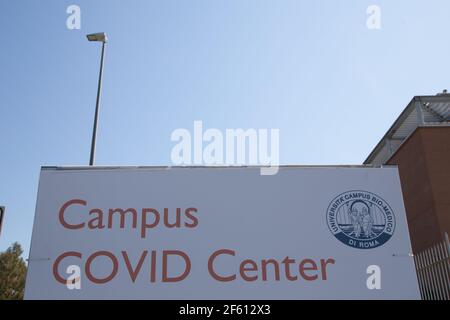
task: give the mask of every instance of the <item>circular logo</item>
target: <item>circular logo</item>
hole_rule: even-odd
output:
[[[351,247],[359,249],[371,249],[381,246],[389,240],[393,234],[395,229],[395,216],[393,211],[387,202],[377,195],[366,191],[357,190],[343,193],[334,198],[328,207],[326,214],[328,227],[334,236],[343,243]]]

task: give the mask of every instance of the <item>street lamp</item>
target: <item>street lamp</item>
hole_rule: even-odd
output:
[[[101,95],[102,79],[104,60],[105,44],[107,43],[108,39],[105,33],[101,31],[101,33],[88,34],[87,37],[88,41],[102,42],[102,49],[99,75],[97,95],[95,114],[93,128],[91,147],[90,160],[89,165],[92,166],[94,165],[95,153],[96,139],[99,110],[100,101]]]

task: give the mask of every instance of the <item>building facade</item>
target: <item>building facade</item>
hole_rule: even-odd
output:
[[[444,93],[433,96],[415,96],[381,140],[363,164],[384,165],[398,165],[413,252],[420,252],[439,242],[443,241],[446,233],[450,235],[450,94]]]

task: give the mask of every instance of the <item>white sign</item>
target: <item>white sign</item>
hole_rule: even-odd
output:
[[[86,168],[43,168],[41,172],[25,294],[28,299],[321,299],[416,299],[420,297],[411,249],[397,168],[337,167],[313,167],[283,166],[274,176],[261,176],[259,168],[162,168],[158,167]]]

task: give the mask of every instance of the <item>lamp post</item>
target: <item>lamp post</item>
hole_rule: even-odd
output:
[[[96,139],[97,131],[97,127],[99,112],[99,108],[101,96],[102,80],[104,60],[105,46],[108,40],[107,35],[103,32],[99,33],[89,34],[87,36],[88,41],[102,42],[102,47],[100,67],[97,94],[95,114],[93,128],[90,157],[89,165],[92,166],[94,165],[95,155]]]
[[[0,236],[1,234],[3,221],[5,209],[5,207],[1,206],[0,207]]]

